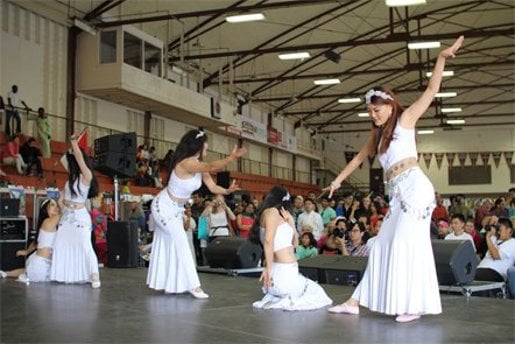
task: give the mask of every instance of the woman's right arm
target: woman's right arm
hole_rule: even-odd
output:
[[[73,134],[70,138],[72,150],[74,156],[81,171],[86,183],[90,183],[93,177],[92,171],[88,168],[84,160],[82,153],[78,144],[78,139],[79,135],[75,134]]]
[[[200,172],[206,172],[210,173],[219,171],[223,169],[227,165],[231,162],[243,156],[247,152],[246,148],[238,148],[236,145],[235,147],[230,155],[223,159],[217,160],[210,162],[206,162],[200,161],[195,158],[189,158],[181,161],[180,166],[185,169],[188,173],[192,174]]]

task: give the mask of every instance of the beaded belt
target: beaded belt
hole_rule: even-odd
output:
[[[411,157],[399,161],[393,165],[387,170],[385,174],[387,181],[388,181],[394,178],[410,168],[418,166],[418,163],[416,158]]]
[[[74,202],[65,200],[64,203],[65,207],[77,210],[77,209],[81,209],[84,208],[85,204],[85,203]]]

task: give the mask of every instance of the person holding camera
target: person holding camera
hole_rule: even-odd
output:
[[[369,255],[369,247],[364,243],[363,238],[366,232],[366,226],[361,222],[355,222],[352,226],[348,233],[348,240],[345,241],[341,240],[343,244],[342,247],[342,255],[346,256],[359,257],[365,257]]]
[[[506,218],[500,218],[496,225],[487,226],[486,242],[488,249],[485,256],[478,265],[475,276],[475,280],[484,281],[491,281],[504,282],[507,277],[507,270],[515,264],[515,240],[513,237],[513,227],[511,221]]]
[[[210,230],[209,233],[209,241],[211,241],[218,237],[225,237],[234,236],[234,230],[231,228],[230,221],[234,221],[236,217],[232,211],[229,206],[226,205],[223,195],[218,194],[215,198],[211,204],[207,206],[201,216],[207,216]]]

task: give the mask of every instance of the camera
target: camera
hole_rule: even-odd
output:
[[[346,232],[347,231],[342,230],[338,228],[335,228],[333,231],[333,236],[341,238],[344,238],[346,235],[345,236]]]
[[[500,228],[499,224],[496,224],[492,225],[487,225],[486,224],[485,229],[487,232],[493,230],[491,229],[495,229],[496,232],[498,232]]]

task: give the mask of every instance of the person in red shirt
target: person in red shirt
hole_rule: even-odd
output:
[[[13,136],[9,138],[9,139],[2,153],[2,159],[4,164],[16,166],[18,174],[23,175],[27,165],[24,161],[22,157],[19,153],[19,136]]]
[[[443,201],[439,193],[435,192],[436,207],[435,208],[432,214],[432,220],[436,222],[437,222],[442,219],[443,219],[448,222],[449,222],[449,216],[445,206],[443,205]]]

